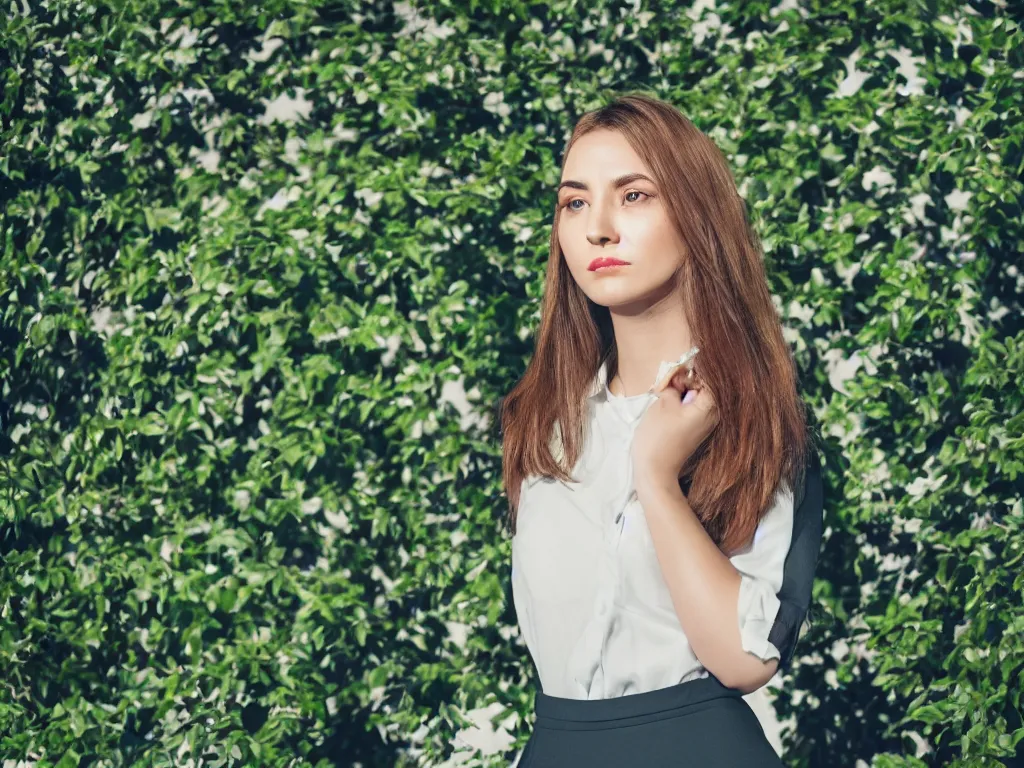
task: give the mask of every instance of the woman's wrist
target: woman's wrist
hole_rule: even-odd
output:
[[[685,497],[679,484],[679,480],[666,473],[640,473],[635,479],[635,487],[638,499],[642,505],[644,499],[658,496]]]

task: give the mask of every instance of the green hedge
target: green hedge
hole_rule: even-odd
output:
[[[16,2],[0,18],[2,254],[0,258],[0,505],[0,758],[5,766],[441,765],[469,711],[497,701],[511,744],[471,765],[509,765],[529,736],[536,679],[512,609],[496,408],[531,356],[561,150],[576,117],[620,92],[641,88],[675,103],[728,153],[764,240],[770,279],[826,447],[826,535],[810,621],[776,709],[797,722],[783,737],[790,766],[1007,766],[1021,753],[1024,640],[1021,474],[1024,354],[1022,248],[1022,34],[1013,2],[736,2],[648,8],[621,2],[332,2]]]

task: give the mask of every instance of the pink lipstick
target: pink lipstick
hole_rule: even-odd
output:
[[[606,268],[629,265],[629,262],[612,257],[598,257],[593,260],[588,267],[589,271],[597,271]]]

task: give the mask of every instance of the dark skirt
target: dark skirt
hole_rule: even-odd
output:
[[[535,724],[517,768],[744,768],[781,768],[783,764],[766,737],[758,719],[739,691],[725,687],[715,677],[707,677],[647,692],[608,699],[580,700],[555,697],[538,692],[535,697]]]

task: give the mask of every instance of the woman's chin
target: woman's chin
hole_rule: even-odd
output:
[[[589,297],[595,303],[619,314],[624,315],[638,314],[647,311],[662,298],[656,290],[638,290],[633,286],[621,285],[613,287],[609,285],[602,286],[602,290],[590,292]]]

